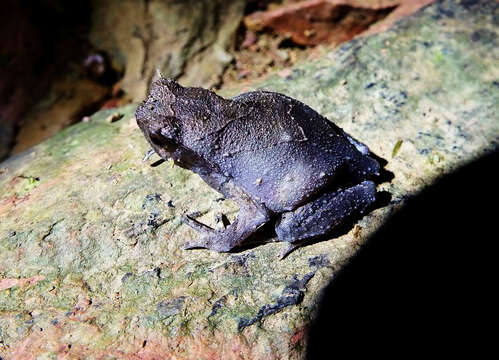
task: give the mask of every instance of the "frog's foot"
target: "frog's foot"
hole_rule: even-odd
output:
[[[145,154],[142,160],[144,162],[148,161],[152,156],[153,155],[155,154],[155,150],[151,148],[151,149],[148,150]]]
[[[209,226],[200,222],[193,218],[185,214],[182,217],[182,222],[186,224],[203,235],[200,238],[187,243],[184,247],[184,249],[203,248],[212,248],[214,245],[210,239],[212,237],[218,232]]]
[[[200,239],[188,243],[185,247],[186,249],[197,248],[205,248],[220,252],[225,252],[229,251],[238,245],[256,231],[260,227],[264,224],[269,221],[269,212],[264,205],[254,200],[242,189],[226,179],[215,176],[209,176],[205,175],[201,177],[210,185],[218,190],[228,198],[233,199],[239,207],[239,212],[237,217],[231,225],[227,222],[215,229],[203,224],[192,218],[184,215],[184,222],[202,234]],[[228,225],[226,228],[222,225]]]
[[[279,240],[291,243],[290,248],[286,251],[286,255],[295,248],[294,244],[303,240],[322,236],[330,232],[336,227],[353,216],[362,214],[376,200],[376,191],[375,184],[371,181],[365,181],[355,186],[334,192],[325,194],[315,200],[300,207],[293,211],[282,214],[276,225],[276,232]]]
[[[268,215],[265,213],[249,213],[245,210],[241,209],[237,219],[225,229],[216,230],[206,225],[201,223],[194,219],[184,215],[184,222],[196,230],[203,234],[200,239],[189,242],[183,249],[204,248],[220,252],[227,252],[237,246],[260,227],[268,221]]]

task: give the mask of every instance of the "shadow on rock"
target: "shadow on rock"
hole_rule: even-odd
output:
[[[418,354],[460,354],[484,351],[492,345],[492,334],[485,325],[492,320],[490,316],[496,305],[493,295],[496,253],[493,248],[497,239],[496,221],[499,198],[497,179],[490,173],[499,163],[499,151],[464,167],[439,181],[413,198],[381,228],[339,273],[324,291],[316,319],[310,328],[307,355],[307,359],[320,359],[325,350],[339,354],[346,352],[351,356],[363,353],[386,355]]]

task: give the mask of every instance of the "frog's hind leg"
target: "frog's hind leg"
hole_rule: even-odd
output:
[[[376,193],[375,184],[371,181],[364,181],[358,185],[334,192],[325,194],[315,200],[304,205],[291,212],[284,213],[278,221],[275,229],[279,240],[288,242],[290,245],[283,256],[285,256],[297,246],[296,244],[304,240],[319,237],[328,233],[348,219],[357,214],[362,214],[376,200]]]
[[[201,238],[188,243],[185,249],[198,248],[205,248],[221,252],[227,252],[238,245],[269,220],[268,210],[263,205],[259,204],[253,200],[239,188],[230,184],[224,184],[224,194],[228,194],[239,205],[239,212],[237,218],[225,229],[214,229],[188,216],[183,217],[184,222],[202,234]]]

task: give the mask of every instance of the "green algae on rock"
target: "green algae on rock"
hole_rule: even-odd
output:
[[[321,291],[339,268],[406,198],[442,175],[494,148],[499,144],[499,85],[497,34],[499,22],[496,3],[488,1],[463,2],[445,1],[429,6],[386,32],[351,42],[313,62],[298,66],[285,77],[276,75],[254,86],[278,91],[300,99],[370,146],[373,152],[388,161],[386,168],[395,174],[393,180],[378,187],[391,193],[392,202],[362,218],[347,234],[301,248],[282,261],[275,261],[285,245],[262,237],[261,242],[238,253],[222,254],[204,250],[181,250],[183,243],[198,235],[180,223],[181,214],[188,209],[198,208],[203,222],[214,224],[215,213],[225,213],[232,219],[238,210],[231,201],[224,201],[194,173],[166,165],[154,168],[141,161],[148,147],[133,119],[134,105],[118,109],[123,118],[113,123],[105,121],[116,110],[99,112],[88,122],[74,125],[45,142],[0,164],[0,357],[8,358],[51,358],[59,356],[87,357],[150,358],[169,356],[180,359],[187,358],[298,359],[304,356],[307,330]],[[404,141],[395,157],[391,156],[397,141]],[[28,186],[31,179],[36,179],[36,186]]]

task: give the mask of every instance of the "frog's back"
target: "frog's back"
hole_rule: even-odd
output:
[[[241,95],[233,99],[245,116],[241,116],[229,123],[219,135],[219,144],[227,149],[221,152],[225,158],[220,160],[219,165],[234,179],[235,183],[242,187],[253,197],[257,198],[271,210],[277,212],[292,210],[335,181],[341,169],[349,161],[363,156],[348,140],[342,130],[330,122],[305,104],[281,94],[258,91]]]

